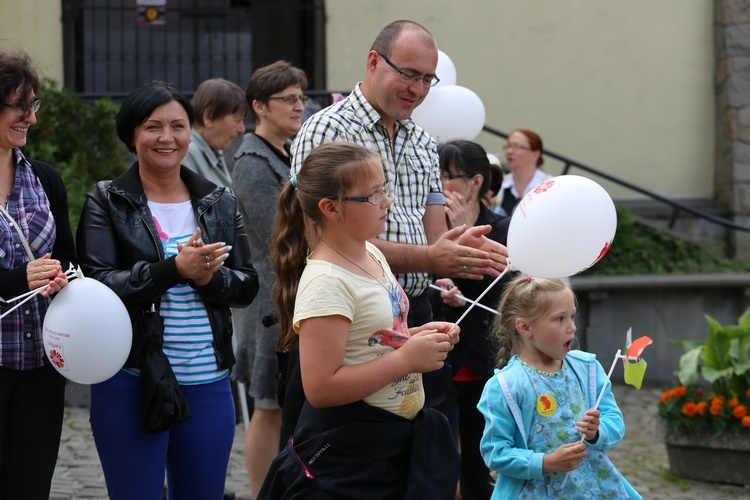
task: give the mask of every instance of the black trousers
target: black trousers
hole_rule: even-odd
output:
[[[0,367],[0,500],[48,500],[59,448],[64,410],[65,380],[50,364],[34,370],[22,371]]]
[[[452,374],[451,368],[447,360],[445,366],[439,370],[423,374],[423,382],[425,393],[425,408],[433,408],[438,406],[443,400],[450,386],[450,381]],[[407,322],[409,327],[420,326],[433,320],[433,313],[428,294],[425,292],[418,296],[409,296],[410,307]]]
[[[484,379],[479,381],[452,382],[444,401],[436,409],[447,417],[454,437],[460,445],[461,466],[460,471],[460,484],[462,500],[490,500],[493,490],[489,469],[485,464],[480,451],[480,443],[485,423],[484,417],[476,407],[485,385]]]

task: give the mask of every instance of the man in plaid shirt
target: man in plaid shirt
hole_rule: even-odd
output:
[[[395,21],[386,26],[377,36],[368,54],[366,76],[347,98],[318,112],[305,122],[292,145],[292,175],[298,171],[308,153],[324,142],[341,141],[357,143],[379,154],[382,161],[387,188],[394,203],[389,208],[385,232],[372,242],[383,252],[410,300],[409,327],[432,321],[432,310],[425,291],[431,281],[430,274],[455,277],[481,279],[486,274],[497,276],[507,263],[507,248],[484,237],[490,226],[460,227],[447,231],[436,141],[410,118],[413,111],[424,99],[439,79],[435,73],[438,56],[437,46],[431,34],[419,24],[409,21]]]

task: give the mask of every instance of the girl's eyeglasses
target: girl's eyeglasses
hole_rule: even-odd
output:
[[[344,196],[340,197],[332,196],[326,196],[327,199],[346,201],[351,201],[363,203],[370,203],[371,205],[378,206],[384,203],[388,199],[390,199],[389,193],[385,189],[379,190],[369,196]]]

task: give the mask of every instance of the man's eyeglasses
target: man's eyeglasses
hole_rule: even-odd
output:
[[[384,203],[388,199],[390,199],[389,193],[384,189],[376,191],[371,196],[344,196],[340,197],[332,196],[325,197],[328,199],[346,201],[351,201],[363,203],[370,203],[371,205],[378,206]]]
[[[31,111],[37,113],[40,108],[41,104],[41,100],[38,98],[36,98],[29,103],[25,105],[21,104],[16,104],[12,105],[8,104],[2,104],[2,106],[7,108],[19,115],[23,114],[25,116]]]
[[[281,101],[287,104],[292,106],[296,104],[298,100],[302,102],[303,105],[306,105],[309,99],[308,96],[303,95],[299,96],[291,95],[281,97],[268,97],[268,100],[276,100]]]
[[[527,150],[531,150],[531,148],[530,147],[519,144],[507,144],[503,146],[503,150],[510,150],[508,149],[515,151]]]
[[[460,178],[470,178],[474,177],[472,175],[464,174],[455,174],[451,173],[441,172],[440,178],[443,182],[447,180],[452,180]]]
[[[403,80],[407,82],[413,82],[420,83],[424,86],[434,87],[441,80],[435,75],[429,76],[422,76],[418,74],[403,70],[397,66],[384,55],[376,51],[377,54],[393,69],[400,74]]]

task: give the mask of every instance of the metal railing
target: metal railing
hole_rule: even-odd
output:
[[[686,212],[696,217],[727,228],[739,231],[750,232],[750,227],[738,224],[728,219],[717,216],[692,207],[688,205],[665,197],[654,192],[613,176],[549,150],[545,149],[543,155],[558,160],[564,164],[562,175],[568,174],[570,168],[577,168],[607,180],[613,183],[646,196],[661,203],[668,205],[672,208],[672,213],[669,219],[668,228],[673,229],[681,212]],[[509,134],[485,125],[482,129],[487,133],[507,139]]]

